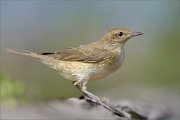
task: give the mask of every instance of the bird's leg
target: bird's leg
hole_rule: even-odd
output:
[[[83,79],[81,79],[73,83],[74,86],[76,86],[82,82],[84,81],[85,82]],[[86,82],[86,83],[87,83],[88,82]]]
[[[83,87],[81,90],[81,92],[85,95],[85,99],[86,98],[93,102],[100,103],[101,101],[101,99],[97,96],[89,92],[88,92],[86,87]]]
[[[87,91],[86,87],[82,89],[83,94],[85,95],[85,99],[90,100],[90,101],[101,105],[108,110],[114,113],[114,114],[120,116],[118,117],[123,117],[127,119],[127,120],[131,119],[129,118],[129,114],[125,112],[121,111],[120,111],[114,107],[108,104],[104,101],[103,101],[97,96]]]
[[[80,80],[74,83],[74,84],[84,95],[86,99],[88,99],[93,102],[97,102],[100,101],[100,98],[93,94],[87,91],[87,87],[86,86],[87,80]]]
[[[122,113],[119,113],[119,111],[115,109],[111,106],[109,105],[104,101],[103,101],[97,96],[89,92],[88,92],[86,88],[83,88],[82,91],[85,96],[85,99],[87,96],[88,100],[90,100],[92,102],[102,105],[102,106],[116,114],[119,114],[121,116],[125,116],[120,114]]]
[[[96,103],[100,101],[100,98],[93,94],[87,91],[87,86],[86,88],[87,80],[82,79],[84,80],[79,80],[73,83],[73,85],[75,85],[83,94],[86,100],[89,100]]]
[[[83,81],[81,82],[75,86],[84,94],[85,99],[90,101],[94,103],[100,104],[101,105],[110,111],[119,116],[122,117],[127,118],[125,119],[129,120],[129,118],[127,114],[128,113],[126,113],[122,111],[117,110],[117,109],[112,106],[108,104],[104,101],[103,101],[97,96],[87,91],[87,89],[86,85],[87,81]]]

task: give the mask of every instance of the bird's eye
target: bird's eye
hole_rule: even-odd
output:
[[[123,32],[119,32],[118,35],[118,36],[122,36],[123,34]]]

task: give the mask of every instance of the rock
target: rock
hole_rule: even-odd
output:
[[[1,105],[1,118],[4,119],[56,119],[114,119],[123,120],[123,118],[121,118],[113,114],[112,113],[101,106],[87,101],[83,99],[71,98],[63,100],[58,100],[40,103],[19,104],[19,105],[13,107],[9,107],[5,105]],[[123,110],[127,112],[131,115],[133,119],[146,120],[144,119],[153,120],[169,120],[173,118],[168,110],[168,109],[153,106],[141,101],[137,102],[124,101],[120,101],[119,103],[118,101],[116,108],[120,110]]]

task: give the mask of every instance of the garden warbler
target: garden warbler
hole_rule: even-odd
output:
[[[124,49],[124,45],[130,38],[141,35],[143,34],[140,32],[133,32],[128,30],[124,28],[114,28],[108,31],[107,31],[105,35],[97,41],[86,45],[81,45],[80,47],[74,48],[70,48],[62,50],[55,52],[51,52],[39,54],[32,52],[23,50],[9,49],[7,50],[13,53],[15,53],[23,55],[36,59],[56,70],[60,73],[60,75],[67,79],[71,80],[75,86],[79,88],[82,93],[87,97],[91,99],[99,101],[100,99],[96,96],[89,92],[87,90],[86,84],[88,80],[95,80],[103,78],[107,76],[117,70],[123,62],[125,56]]]

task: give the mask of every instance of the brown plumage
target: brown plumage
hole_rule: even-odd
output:
[[[106,32],[106,33],[101,39],[95,42],[75,48],[70,48],[58,51],[59,52],[49,52],[40,54],[34,53],[29,51],[12,49],[8,49],[8,51],[19,54],[31,57],[32,58],[39,60],[53,68],[59,71],[60,74],[66,78],[77,82],[74,84],[77,84],[82,83],[78,81],[86,81],[92,79],[99,79],[105,77],[111,73],[117,70],[123,62],[124,58],[124,46],[127,41],[131,38],[135,36],[141,35],[143,33],[137,32],[132,32],[124,28],[114,28]]]
[[[55,59],[63,61],[73,61],[87,63],[96,63],[101,62],[105,60],[110,59],[114,53],[115,52],[112,52],[106,49],[95,48],[91,48],[90,50],[83,46],[83,47],[67,49],[59,51],[59,52],[50,53],[46,54],[48,53],[42,53],[42,55],[46,55]],[[117,57],[117,54],[116,55]]]

